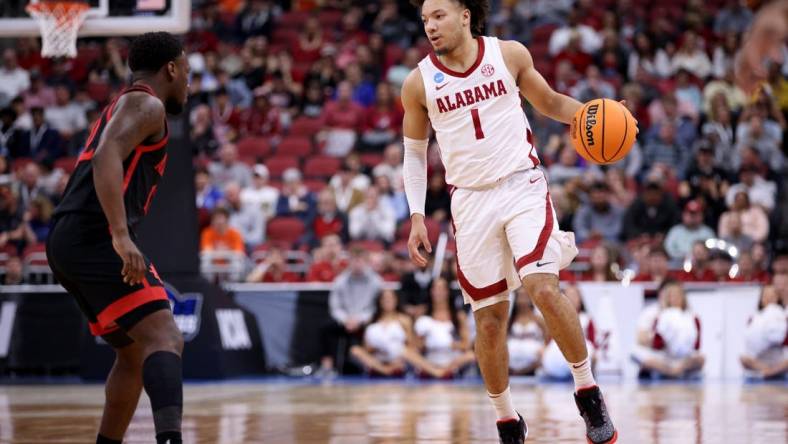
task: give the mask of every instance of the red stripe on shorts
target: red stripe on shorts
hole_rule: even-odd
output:
[[[138,290],[125,296],[109,305],[97,315],[97,324],[103,331],[104,327],[112,324],[115,320],[128,313],[140,306],[152,301],[168,299],[166,292],[163,287],[149,287]],[[91,325],[91,333],[94,329]]]
[[[517,260],[516,264],[518,271],[527,265],[542,258],[549,238],[553,230],[554,220],[553,221],[552,206],[549,191],[546,193],[545,218],[545,223],[539,235],[536,246],[533,251]]]
[[[468,280],[462,271],[460,266],[459,251],[456,254],[457,272],[458,280],[461,287],[474,301],[476,301],[497,295],[508,290],[508,284],[505,278],[488,286],[479,288],[472,285]],[[457,230],[452,217],[451,221],[454,231],[456,240],[457,234]]]
[[[114,324],[105,328],[97,323],[89,322],[89,327],[90,331],[93,336],[103,336],[118,330],[118,326]]]

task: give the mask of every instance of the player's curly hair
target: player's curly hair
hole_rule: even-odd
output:
[[[141,35],[134,39],[131,44],[128,57],[128,63],[129,67],[133,73],[140,72],[157,72],[161,67],[174,60],[182,54],[184,50],[183,44],[178,37],[166,32],[150,32]]]
[[[471,22],[470,26],[472,34],[475,36],[482,35],[484,31],[485,25],[490,8],[489,0],[452,0],[470,10]],[[425,0],[409,0],[412,5],[420,10]]]

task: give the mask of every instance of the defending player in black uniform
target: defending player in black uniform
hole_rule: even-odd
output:
[[[147,211],[166,166],[168,132],[166,114],[176,114],[182,111],[187,99],[189,66],[182,45],[176,37],[164,32],[143,34],[134,40],[130,49],[128,63],[133,75],[132,84],[107,106],[95,123],[64,194],[62,202],[55,211],[55,222],[47,243],[47,256],[56,278],[75,298],[89,321],[91,333],[105,339],[116,350],[116,360],[106,382],[106,400],[97,443],[120,443],[136,408],[143,386],[151,399],[157,443],[181,443],[182,393],[182,337],[173,319],[166,293],[154,267],[135,245],[134,229]]]

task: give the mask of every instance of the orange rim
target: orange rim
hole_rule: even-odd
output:
[[[55,1],[53,2],[46,2],[32,3],[27,5],[25,9],[29,12],[46,13],[52,13],[58,8],[63,8],[63,10],[69,13],[86,11],[91,7],[86,3],[71,1]]]

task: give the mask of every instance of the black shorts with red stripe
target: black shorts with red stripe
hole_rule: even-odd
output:
[[[134,341],[125,333],[147,315],[159,310],[170,308],[168,297],[162,283],[150,261],[145,257],[147,270],[142,284],[130,285],[124,282],[121,274],[123,262],[114,250],[106,221],[102,216],[77,213],[67,213],[57,218],[47,240],[47,257],[56,279],[76,300],[82,311],[88,318],[90,330],[93,335],[102,337],[113,347],[120,348]]]

